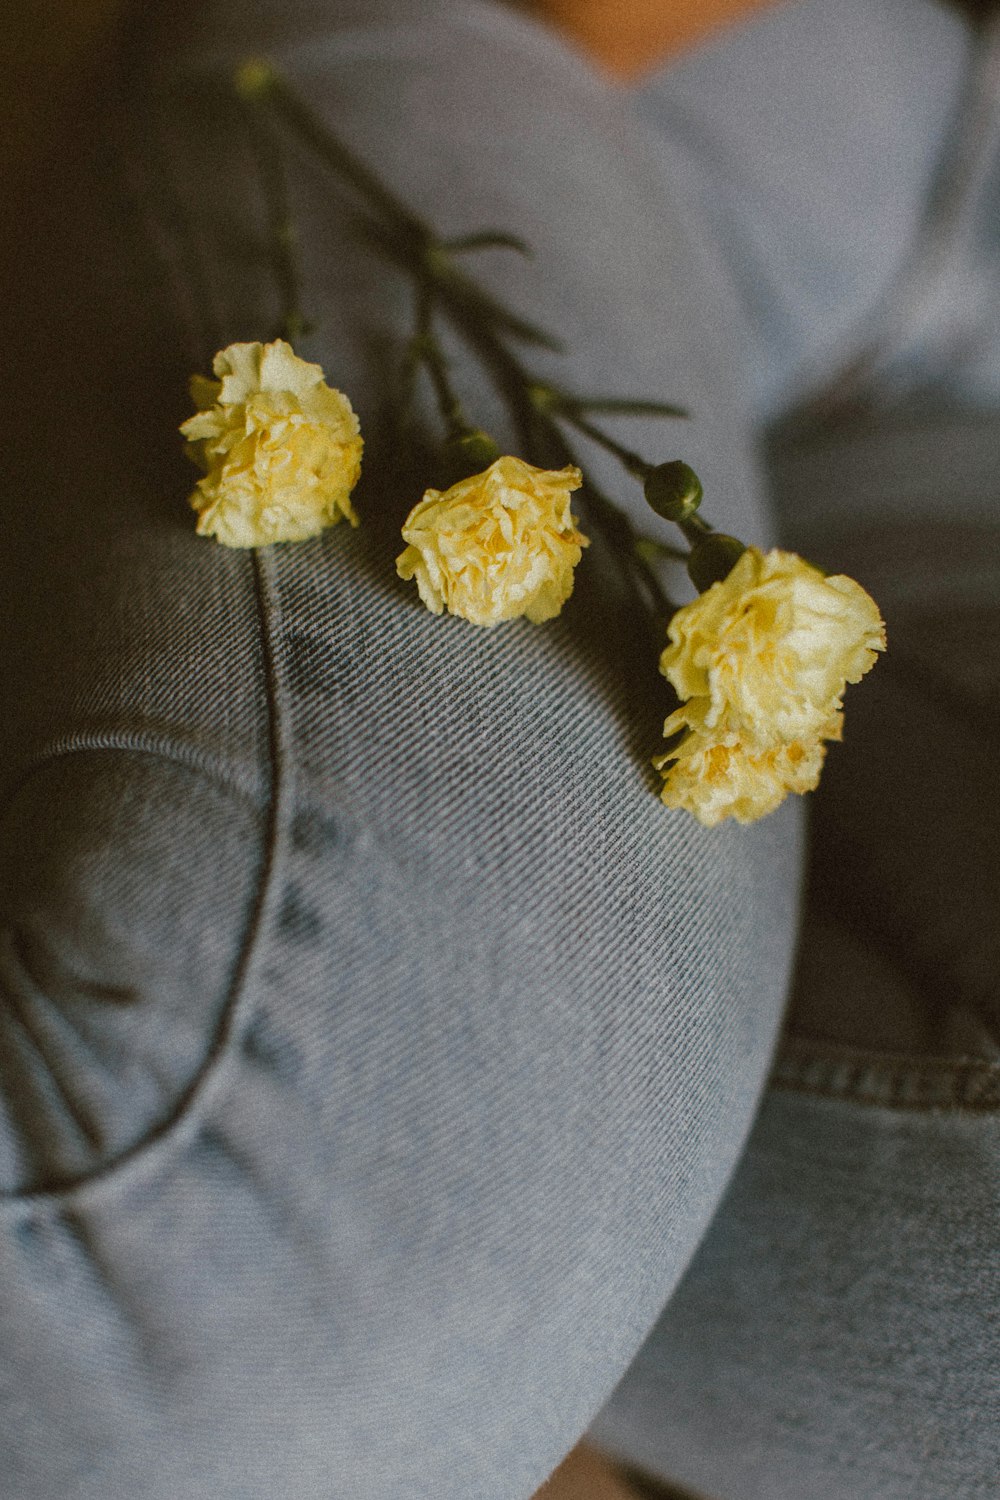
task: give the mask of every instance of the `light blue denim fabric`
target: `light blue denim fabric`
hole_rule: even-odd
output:
[[[776,1090],[770,1093],[733,1187],[688,1275],[591,1436],[644,1471],[680,1480],[699,1494],[731,1500],[990,1500],[999,1467],[997,1373],[1000,1350],[996,1325],[998,1153],[997,1073],[993,1067],[993,1105],[987,1114],[910,1109]],[[845,1058],[844,1069],[861,1072],[862,1060]]]
[[[195,476],[178,451],[187,377],[221,342],[269,335],[277,313],[260,192],[242,113],[223,83],[248,48],[274,57],[298,91],[448,234],[496,226],[526,235],[536,257],[484,256],[481,272],[523,312],[565,337],[570,353],[537,361],[578,389],[689,402],[688,424],[622,420],[615,429],[637,447],[698,466],[718,524],[756,538],[769,531],[734,359],[739,320],[625,102],[543,32],[501,9],[452,1],[201,6],[189,21],[165,5],[162,31],[137,12],[120,103],[108,86],[97,110],[112,142],[91,150],[83,128],[23,228],[31,294],[22,303],[3,554],[3,1042],[0,1048],[0,1473],[4,1500],[384,1500],[522,1500],[538,1487],[609,1397],[683,1271],[722,1195],[760,1095],[790,974],[800,875],[800,809],[711,834],[661,806],[650,765],[668,705],[650,642],[596,540],[559,621],[487,631],[429,615],[393,573],[399,525],[421,482],[393,461],[382,406],[413,312],[404,280],[360,239],[346,203],[312,161],[289,154],[312,335],[300,348],[352,395],[368,439],[356,534],[345,526],[305,545],[235,555],[195,536],[186,496]],[[468,406],[512,440],[471,361],[453,350]],[[589,468],[641,515],[637,486],[591,450]]]
[[[964,31],[920,0],[788,5],[631,98],[616,93],[524,18],[465,0],[307,0],[226,4],[135,15],[121,102],[106,88],[95,107],[112,147],[76,142],[23,228],[31,294],[18,305],[3,556],[0,751],[0,1494],[4,1500],[369,1500],[526,1500],[585,1429],[634,1465],[706,1487],[716,1500],[981,1500],[994,1476],[995,1359],[979,1293],[994,1275],[995,1070],[974,1020],[992,950],[972,907],[973,967],[934,904],[934,862],[910,860],[888,958],[852,950],[836,907],[835,965],[851,964],[849,1015],[812,926],[777,1081],[722,1211],[660,1323],[734,1172],[771,1058],[798,930],[801,808],[709,834],[659,806],[648,764],[666,707],[651,651],[596,543],[560,621],[487,633],[427,615],[392,573],[398,524],[420,483],[387,456],[384,392],[412,312],[403,280],[369,253],[326,177],[296,153],[291,177],[315,332],[302,347],[357,404],[368,440],[359,530],[247,557],[194,538],[174,427],[187,413],[185,379],[224,341],[268,334],[278,315],[260,197],[242,118],[223,96],[220,69],[249,50],[274,56],[303,95],[451,234],[493,225],[527,235],[534,261],[491,252],[480,270],[527,315],[563,334],[569,353],[537,360],[581,389],[685,400],[695,417],[682,427],[622,419],[620,437],[654,456],[685,456],[704,476],[712,519],[749,538],[785,537],[888,588],[891,631],[969,631],[969,577],[991,619],[993,572],[980,566],[996,514],[988,461],[963,476],[964,530],[938,527],[937,487],[885,483],[886,435],[871,440],[884,482],[844,486],[856,446],[803,440],[783,457],[776,518],[763,502],[753,424],[841,366],[905,259],[967,52]],[[939,571],[902,553],[917,493],[954,588],[928,615],[917,607]],[[935,1028],[898,948],[925,954],[961,997]],[[854,759],[831,765],[828,825],[868,778],[866,728]],[[509,435],[485,381],[453,347],[469,407]],[[880,825],[843,868],[859,891],[891,843]],[[849,708],[850,723],[908,724],[931,707],[890,675],[903,720]],[[586,447],[590,470],[641,517],[642,502],[606,456]],[[845,125],[843,81],[861,69],[884,87]],[[976,738],[955,749],[981,772],[989,756]],[[931,473],[927,439],[900,462]]]
[[[881,371],[883,398],[920,395],[996,409],[1000,402],[1000,123],[994,107],[973,128],[983,147],[978,169],[963,159],[971,178],[957,233],[935,248],[923,298],[905,328],[896,327],[901,281],[915,253],[940,167],[955,176],[954,133],[974,64],[974,39],[957,11],[933,0],[798,0],[774,7],[680,59],[636,90],[634,107],[659,132],[670,178],[695,221],[708,223],[750,330],[747,378],[763,420],[773,420],[831,382],[873,340],[891,348],[893,368]],[[981,87],[995,98],[1000,67],[995,50]]]
[[[730,1191],[683,1283],[590,1436],[640,1469],[721,1500],[988,1500],[1000,1474],[1000,1345],[994,1304],[1000,1269],[1000,928],[1000,813],[995,792],[1000,681],[1000,418],[996,415],[1000,328],[1000,222],[994,208],[1000,173],[1000,30],[974,55],[955,17],[922,3],[812,5],[806,0],[693,57],[644,91],[643,109],[662,124],[670,164],[678,138],[685,142],[687,189],[713,210],[748,308],[756,306],[760,401],[770,407],[796,376],[808,375],[808,411],[786,417],[768,447],[780,535],[815,560],[863,580],[885,611],[890,651],[870,678],[848,695],[844,746],[833,750],[812,809],[810,870],[796,985],[769,1092]],[[974,146],[982,155],[946,236],[928,228],[928,192]],[[843,107],[844,79],[869,80]]]
[[[923,415],[920,420],[787,437],[774,457],[782,531],[808,555],[844,567],[871,588],[885,611],[890,650],[868,680],[847,697],[845,744],[832,751],[812,811],[810,872],[796,986],[770,1089],[729,1193],[676,1295],[590,1435],[611,1454],[718,1500],[989,1500],[1000,1471],[1000,1340],[994,1304],[1000,1269],[1000,940],[1000,811],[995,794],[1000,652],[1000,421]]]

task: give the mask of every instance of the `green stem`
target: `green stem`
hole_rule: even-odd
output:
[[[426,277],[438,287],[448,286],[453,299],[463,300],[483,318],[491,320],[523,340],[560,352],[559,342],[504,307],[452,264],[448,247],[440,242],[431,226],[406,206],[365,163],[355,156],[297,97],[281,76],[265,62],[249,61],[236,71],[236,91],[249,102],[266,103],[311,150],[381,216],[381,247],[415,273]]]
[[[667,558],[678,561],[686,562],[689,556],[689,551],[674,547],[656,538],[641,536],[636,543],[641,555],[651,560],[655,557]]]
[[[639,547],[640,539],[627,516],[594,485],[587,480],[584,492],[590,515],[604,537],[624,579],[630,584],[638,582],[649,612],[667,619],[674,613],[674,606],[667,598],[652,566]],[[544,389],[498,339],[492,338],[487,330],[484,336],[491,358],[502,374],[507,388],[516,391],[520,401],[528,408],[534,421],[564,463],[576,463],[576,457],[551,413],[560,409],[537,399],[539,391]]]
[[[645,480],[655,467],[639,455],[621,445],[585,418],[571,405],[556,404],[554,410],[557,415],[616,457],[631,475],[641,481]]]
[[[417,328],[412,347],[417,360],[423,363],[429,374],[442,419],[449,440],[462,436],[472,430],[451,381],[447,361],[433,331],[431,290],[423,280],[418,288]]]
[[[464,298],[452,296],[448,282],[435,287],[453,324],[493,374],[519,428],[525,453],[535,454],[541,445],[553,454],[552,462],[576,463],[576,457],[550,412],[535,398],[541,387],[492,329],[475,318]],[[651,565],[638,548],[639,537],[625,514],[588,481],[584,493],[591,517],[605,539],[624,579],[631,585],[638,583],[650,613],[667,620],[674,612]]]
[[[280,151],[269,130],[256,98],[250,97],[246,102],[250,125],[251,140],[256,158],[268,215],[273,266],[283,305],[282,325],[285,336],[293,345],[307,330],[308,326],[302,310],[301,283],[297,252],[298,241],[289,199],[287,180]]]
[[[260,70],[252,95],[267,101],[301,139],[307,145],[369,204],[373,206],[384,216],[391,230],[424,249],[436,240],[430,226],[414,213],[302,103],[280,75],[266,64],[250,64]]]
[[[715,529],[698,515],[693,515],[676,523],[688,542],[693,546],[700,540],[711,533]]]
[[[532,256],[531,247],[521,238],[501,230],[485,230],[443,241],[443,247],[450,253],[463,253],[491,249],[507,249],[515,251],[528,258]]]
[[[546,388],[533,379],[504,343],[499,331],[558,352],[561,346],[546,333],[512,313],[452,264],[447,246],[440,243],[431,227],[414,213],[303,104],[269,63],[250,61],[236,72],[236,91],[250,103],[267,102],[308,147],[382,217],[380,245],[418,279],[418,329],[411,352],[426,364],[444,421],[451,432],[469,427],[449,378],[446,360],[431,330],[431,305],[435,296],[454,327],[491,370],[519,428],[525,452],[536,453],[541,446],[566,464],[576,460],[556,420],[557,415],[617,457],[631,475],[643,481],[654,467],[598,429],[570,404],[540,402],[537,395]],[[669,617],[673,612],[648,559],[638,549],[640,539],[624,513],[588,481],[584,496],[593,522],[604,535],[625,580],[639,586],[651,611]],[[282,270],[287,291],[291,286],[287,263]],[[286,236],[281,239],[283,254],[290,246]]]

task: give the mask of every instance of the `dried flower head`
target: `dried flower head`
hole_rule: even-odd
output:
[[[788,792],[810,791],[817,784],[824,757],[823,741],[841,738],[843,693],[847,684],[859,681],[885,647],[885,630],[876,604],[859,584],[843,575],[828,577],[795,554],[774,550],[765,554],[750,546],[727,575],[674,615],[660,667],[684,701],[663,726],[667,737],[686,730],[678,745],[654,762],[664,773],[663,801],[685,808],[709,826],[730,815],[742,822],[754,821],[777,806]]]
[[[661,798],[667,806],[688,811],[704,826],[711,827],[730,816],[742,824],[753,822],[775,810],[789,793],[804,793],[817,787],[826,751],[820,739],[796,741],[761,751],[749,751],[733,734],[719,740],[691,733],[673,750],[655,758],[653,763],[666,777]]]
[[[188,442],[190,455],[205,471],[189,501],[199,513],[197,531],[231,547],[254,547],[309,538],[345,517],[354,525],[358,524],[349,496],[359,477],[362,446],[358,421],[345,394],[326,385],[322,369],[297,357],[288,343],[278,340],[268,344],[235,343],[220,351],[213,360],[214,381],[195,375],[190,393],[199,409],[180,429]]]
[[[691,708],[684,707],[674,716],[676,729],[686,722],[704,732],[734,731],[746,744],[764,747],[820,736],[829,737],[831,723],[838,719],[846,684],[858,682],[885,646],[884,627],[874,601],[859,584],[843,575],[829,577],[793,553],[748,547],[725,579],[676,612],[669,627],[670,644],[661,655],[660,669]]]
[[[460,481],[442,493],[431,488],[409,514],[401,532],[408,546],[397,559],[397,573],[404,579],[415,578],[422,602],[436,614],[445,610],[486,627],[523,615],[536,624],[556,616],[573,589],[573,571],[589,541],[576,528],[568,497],[582,483],[581,471],[572,465],[558,471],[541,470],[515,457],[505,455],[481,473]]]

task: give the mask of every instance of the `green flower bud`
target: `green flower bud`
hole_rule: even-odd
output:
[[[560,408],[561,403],[559,394],[554,388],[542,383],[530,383],[526,389],[526,393],[532,405],[536,411],[544,414]]]
[[[446,444],[449,452],[462,457],[472,466],[473,472],[489,466],[500,456],[499,447],[491,435],[479,428],[465,433]]]
[[[703,593],[713,584],[721,581],[727,576],[746,549],[744,544],[734,537],[723,533],[711,532],[696,542],[692,549],[687,562],[687,570],[699,593]]]
[[[496,442],[488,433],[480,429],[464,431],[445,442],[442,452],[444,470],[443,482],[448,485],[486,469],[500,457],[500,451]]]
[[[262,97],[268,93],[274,81],[274,69],[266,60],[257,58],[248,58],[235,70],[234,81],[236,91],[241,98],[251,101]]]
[[[679,523],[693,516],[698,510],[703,494],[701,482],[693,469],[683,461],[671,461],[654,466],[644,481],[644,492],[647,502],[655,512],[668,522]]]

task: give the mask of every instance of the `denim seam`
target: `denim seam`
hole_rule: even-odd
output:
[[[207,755],[170,737],[129,731],[108,731],[98,733],[86,732],[60,737],[43,746],[3,789],[0,799],[0,819],[4,816],[14,801],[36,776],[51,766],[63,763],[80,755],[116,754],[160,761],[191,771],[230,796],[252,807],[257,807],[268,794],[267,786],[211,755]]]
[[[873,1050],[803,1037],[787,1037],[781,1042],[769,1081],[768,1088],[868,1106],[885,1107],[908,1112],[947,1111],[986,1113],[1000,1111],[1000,1067],[980,1058],[924,1056]]]
[[[227,1087],[237,1041],[250,1005],[250,977],[281,886],[276,874],[282,861],[286,770],[285,720],[276,645],[281,624],[276,584],[270,577],[270,562],[255,548],[249,558],[263,665],[264,693],[267,712],[270,768],[267,822],[261,843],[261,867],[248,925],[236,963],[232,983],[217,1026],[206,1048],[200,1068],[168,1118],[111,1161],[61,1187],[0,1191],[0,1221],[92,1206],[106,1195],[127,1188],[132,1181],[157,1170],[165,1153],[182,1148],[201,1127],[202,1118],[216,1096]],[[167,295],[178,316],[181,312],[168,277],[164,277]]]

